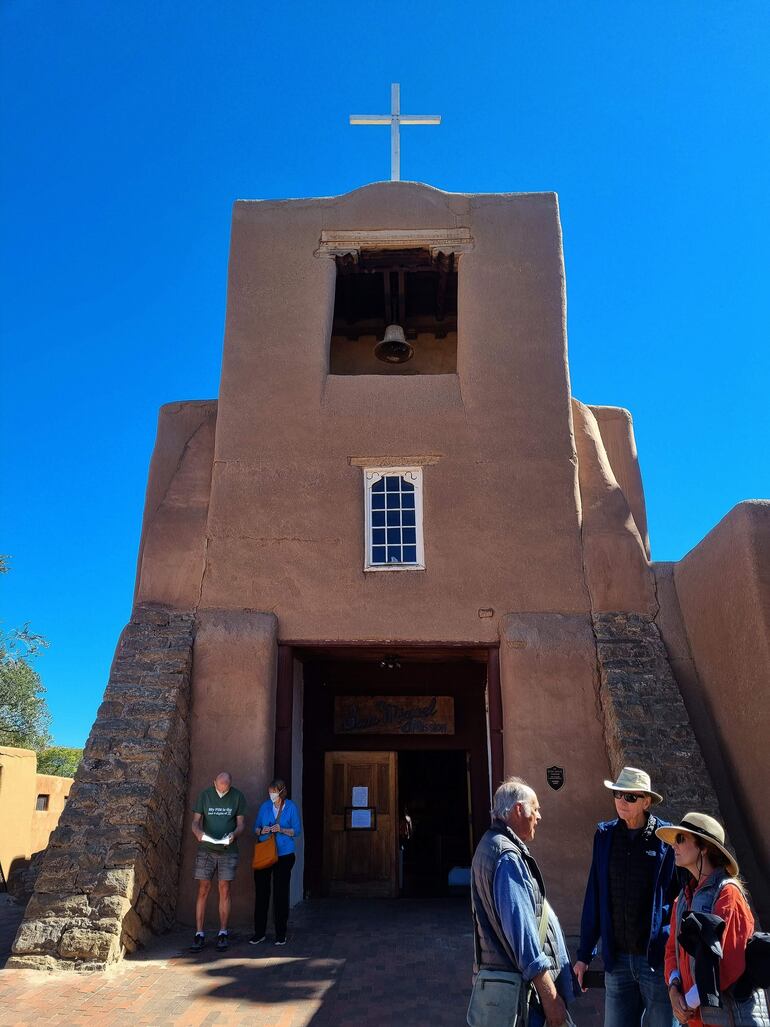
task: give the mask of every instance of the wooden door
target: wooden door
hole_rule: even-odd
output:
[[[325,757],[324,807],[324,863],[323,886],[325,894],[341,896],[394,896],[398,894],[397,871],[397,830],[398,826],[396,752],[326,752]],[[366,821],[368,815],[354,814],[353,787],[367,788],[367,804],[370,811],[372,830],[353,826],[357,822]]]

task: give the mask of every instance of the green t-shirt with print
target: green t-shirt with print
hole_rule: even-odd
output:
[[[225,795],[220,797],[215,787],[211,786],[201,792],[192,811],[202,815],[201,826],[205,834],[218,839],[237,830],[237,816],[245,816],[246,802],[244,794],[232,786]],[[218,845],[207,842],[200,842],[201,847],[212,852],[231,852],[237,850],[237,842],[232,842],[229,846]]]

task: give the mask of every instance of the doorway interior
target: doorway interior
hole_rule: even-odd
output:
[[[462,869],[469,867],[473,848],[488,825],[490,756],[494,773],[495,752],[490,753],[487,713],[489,648],[375,649],[371,647],[297,647],[291,655],[302,663],[302,790],[305,842],[304,893],[308,898],[333,895],[434,897],[450,894],[462,888]],[[354,787],[364,796],[368,811],[355,811]],[[393,724],[393,710],[412,709],[416,714]],[[386,722],[377,719],[384,709]]]
[[[470,866],[473,845],[471,809],[469,754],[461,750],[408,750],[398,753],[397,773],[399,806],[399,894],[410,897],[430,897],[454,894],[462,887],[462,875],[458,872]]]

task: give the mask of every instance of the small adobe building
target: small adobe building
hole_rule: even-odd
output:
[[[234,204],[224,349],[218,400],[173,403],[162,409],[149,476],[132,617],[120,638],[109,682],[67,808],[52,841],[14,950],[15,966],[105,966],[176,920],[192,923],[194,842],[188,814],[198,790],[225,768],[248,799],[250,822],[274,774],[286,779],[305,823],[292,896],[439,894],[464,866],[487,823],[491,792],[505,774],[521,774],[539,793],[544,816],[534,848],[566,931],[577,929],[595,822],[612,814],[602,781],[627,763],[649,769],[672,817],[699,808],[725,820],[758,904],[768,912],[770,833],[764,811],[770,676],[770,503],[741,503],[679,564],[650,563],[644,497],[630,414],[621,408],[587,405],[571,395],[566,338],[566,282],[556,194],[453,194],[415,183],[389,181],[330,198]],[[234,921],[249,922],[253,898],[247,836],[234,889]],[[415,828],[407,844],[401,828],[408,814]]]
[[[6,890],[23,892],[25,876],[32,858],[46,848],[50,836],[56,827],[69,795],[73,778],[37,773],[37,755],[34,750],[0,745],[0,892]]]

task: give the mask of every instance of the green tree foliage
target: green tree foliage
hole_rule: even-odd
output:
[[[39,675],[32,665],[32,660],[49,644],[44,638],[31,632],[27,623],[23,628],[6,633],[0,629],[0,745],[33,749],[37,751],[47,748],[52,740],[49,731],[51,719],[45,696],[45,690]]]
[[[28,622],[21,628],[7,632],[0,627],[0,745],[31,749],[39,753],[50,746],[52,739],[49,731],[51,718],[45,697],[45,690],[40,676],[33,666],[33,661],[49,644],[45,638],[30,631]],[[9,556],[0,554],[0,575],[8,572]]]
[[[75,773],[82,758],[83,750],[79,748],[59,747],[50,747],[38,754],[37,767],[37,773],[68,777],[74,777]]]

